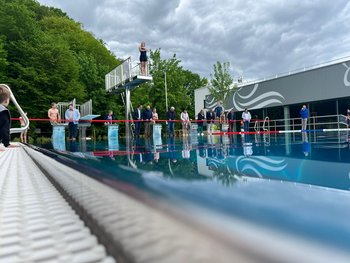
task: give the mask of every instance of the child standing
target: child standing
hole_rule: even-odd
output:
[[[10,97],[11,95],[9,90],[6,86],[2,85],[0,85],[0,140],[4,145],[6,147],[10,146],[10,113],[7,108],[8,105],[10,101]]]

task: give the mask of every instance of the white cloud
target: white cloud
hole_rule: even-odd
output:
[[[167,1],[157,0],[141,1],[103,0],[99,1],[89,0],[38,0],[43,4],[59,7],[71,17],[83,24],[84,28],[105,41],[117,57],[125,58],[129,56],[137,60],[139,55],[137,48],[140,42],[144,40],[151,49],[162,48],[162,56],[169,57],[175,52],[178,58],[182,60],[184,67],[207,77],[212,72],[213,64],[217,61],[229,61],[232,66],[232,73],[237,76],[242,71],[247,78],[258,78],[307,66],[349,55],[350,37],[348,33],[350,25],[349,21],[350,5],[346,0],[333,1],[323,0],[308,1],[268,0],[257,1],[229,0],[214,1],[210,0],[177,0]]]

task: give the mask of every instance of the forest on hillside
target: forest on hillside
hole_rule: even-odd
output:
[[[75,21],[60,9],[40,5],[36,0],[0,0],[0,82],[10,86],[18,102],[31,118],[46,118],[51,102],[70,101],[75,98],[78,104],[93,99],[93,113],[102,115],[109,110],[113,110],[119,120],[124,118],[124,106],[120,95],[106,94],[105,89],[105,75],[122,62],[107,49],[103,40],[96,38],[91,32],[87,32],[80,23]],[[207,80],[181,66],[181,61],[175,55],[169,59],[161,59],[161,48],[150,52],[152,81],[133,91],[131,96],[133,105],[140,103],[145,105],[150,104],[152,108],[157,107],[161,118],[165,117],[165,96],[164,85],[166,71],[169,105],[174,105],[180,115],[180,108],[188,108],[191,118],[194,118],[194,90],[207,84]],[[40,127],[49,129],[49,124],[31,122],[31,128]],[[13,106],[10,109],[14,118],[19,115]]]

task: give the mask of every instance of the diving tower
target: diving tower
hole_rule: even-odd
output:
[[[138,87],[140,85],[149,81],[152,81],[152,77],[149,73],[149,64],[147,64],[147,74],[141,74],[140,69],[140,64],[134,65],[132,64],[131,57],[130,57],[125,60],[118,66],[109,73],[105,75],[106,92],[111,93],[120,93],[125,91],[126,89],[131,90]]]
[[[129,137],[130,133],[130,124],[129,120],[133,120],[130,118],[131,108],[130,91],[136,88],[142,84],[146,83],[153,80],[152,76],[149,73],[149,64],[147,64],[146,74],[141,74],[141,69],[139,64],[133,65],[130,57],[125,60],[118,66],[110,72],[105,75],[105,84],[107,93],[121,93],[125,92],[125,114],[126,124],[125,122],[126,130],[126,136]]]

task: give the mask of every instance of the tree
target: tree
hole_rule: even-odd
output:
[[[229,62],[225,62],[222,64],[221,62],[217,61],[214,65],[214,75],[210,74],[211,78],[210,82],[212,86],[208,88],[210,93],[215,99],[217,101],[224,101],[227,95],[230,90],[230,87],[233,82],[233,80],[229,72],[230,64]]]

